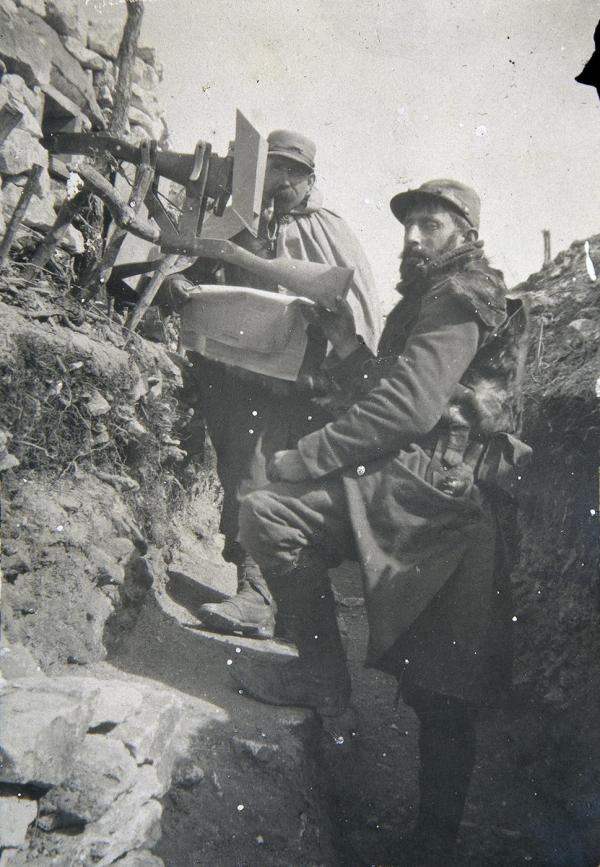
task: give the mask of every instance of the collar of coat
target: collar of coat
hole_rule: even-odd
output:
[[[454,249],[430,260],[422,265],[419,277],[411,281],[401,280],[396,287],[397,291],[404,296],[408,294],[426,291],[433,282],[438,282],[451,273],[461,270],[468,264],[479,261],[488,264],[483,251],[484,243],[481,239],[473,242],[465,243]]]
[[[397,288],[404,298],[415,299],[429,297],[429,291],[443,285],[463,304],[467,306],[487,328],[497,328],[505,321],[507,313],[506,302],[506,289],[501,271],[491,268],[485,257],[482,240],[461,245],[461,246],[430,261],[422,268],[421,276],[412,281],[401,281]]]

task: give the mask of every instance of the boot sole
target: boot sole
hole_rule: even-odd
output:
[[[203,625],[222,633],[227,634],[239,634],[243,636],[263,640],[274,639],[274,625],[260,625],[235,621],[217,613],[201,613]]]

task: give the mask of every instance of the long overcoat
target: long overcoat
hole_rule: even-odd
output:
[[[313,479],[341,471],[349,515],[362,568],[370,635],[368,664],[396,673],[403,668],[405,680],[434,691],[481,702],[495,692],[507,670],[511,609],[506,552],[497,528],[496,497],[499,487],[484,466],[494,460],[506,467],[516,463],[527,449],[511,436],[517,423],[513,399],[519,373],[522,329],[507,306],[502,275],[488,266],[479,245],[468,245],[434,267],[418,287],[400,286],[405,296],[389,316],[375,360],[365,347],[333,369],[339,393],[350,383],[363,382],[361,393],[348,396],[348,408],[336,420],[300,440],[298,447]]]

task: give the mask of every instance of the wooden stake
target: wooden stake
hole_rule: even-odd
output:
[[[122,136],[125,132],[130,102],[135,59],[139,38],[144,8],[142,0],[127,0],[127,18],[117,58],[118,74],[116,86],[113,110],[108,132],[113,136]]]
[[[126,229],[117,224],[108,242],[101,260],[98,264],[90,273],[82,287],[93,295],[95,284],[106,285],[122,245],[128,233]],[[154,169],[149,165],[142,165],[137,168],[129,205],[134,215],[138,215],[154,177]]]
[[[125,345],[129,342],[139,323],[148,309],[151,305],[160,286],[166,276],[179,257],[179,254],[170,254],[165,256],[154,273],[148,285],[143,292],[137,304],[127,325],[129,332]]]
[[[542,230],[544,246],[544,258],[543,265],[544,267],[548,266],[551,262],[551,234],[549,229]]]
[[[29,264],[23,274],[29,279],[34,276],[37,269],[44,267],[51,257],[78,210],[84,205],[88,198],[88,194],[82,190],[71,199],[65,199],[59,210],[53,225],[37,248]]]
[[[86,165],[78,167],[77,172],[84,181],[87,187],[104,201],[118,226],[151,243],[158,243],[160,238],[160,232],[158,228],[137,217],[134,210],[116,191],[109,181],[95,169]]]
[[[43,170],[43,166],[39,165],[34,165],[31,171],[5,232],[4,237],[0,246],[0,265],[4,265],[8,259],[9,253],[17,231],[26,213],[27,209],[32,197],[39,189],[39,180]]]

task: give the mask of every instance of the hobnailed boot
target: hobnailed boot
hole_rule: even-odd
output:
[[[244,562],[238,566],[238,591],[236,595],[220,603],[207,603],[200,607],[200,614],[203,624],[217,631],[229,634],[238,634],[264,640],[274,637],[276,608],[273,598],[258,566],[247,557]]]
[[[351,684],[344,651],[338,628],[333,596],[324,564],[316,564],[297,568],[286,576],[275,578],[270,583],[279,609],[287,619],[300,657],[286,663],[275,663],[241,658],[236,661],[230,672],[240,691],[260,701],[274,705],[309,707],[323,716],[338,716],[347,710],[350,700]]]

